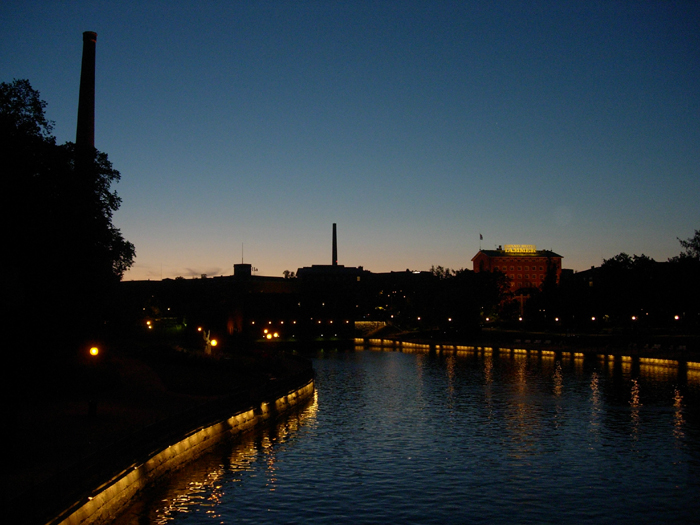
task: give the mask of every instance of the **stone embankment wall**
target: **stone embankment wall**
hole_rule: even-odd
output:
[[[113,516],[127,505],[138,492],[154,482],[160,477],[194,459],[216,444],[271,420],[277,416],[312,396],[314,391],[314,381],[311,377],[306,383],[285,393],[272,395],[249,408],[224,419],[194,430],[178,441],[164,448],[156,450],[142,461],[133,464],[77,502],[50,523],[64,525],[95,525],[109,522]]]
[[[583,351],[574,351],[548,346],[547,341],[525,341],[523,345],[519,340],[513,345],[505,347],[478,346],[441,343],[404,341],[396,339],[374,338],[355,338],[356,346],[371,347],[393,350],[408,353],[465,354],[476,354],[491,355],[495,353],[502,355],[521,355],[545,357],[552,359],[556,357],[579,360],[596,358],[599,362],[608,364],[621,363],[627,366],[635,365],[641,368],[660,367],[676,369],[688,379],[700,382],[700,361],[692,361],[684,359],[668,359],[653,357],[641,357],[637,355],[623,355],[619,353],[607,353],[599,349],[587,349]]]

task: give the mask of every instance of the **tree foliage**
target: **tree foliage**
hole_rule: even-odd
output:
[[[680,259],[692,259],[700,262],[700,230],[695,230],[694,236],[686,240],[678,239],[680,243],[684,250],[678,257]]]
[[[92,148],[79,156],[75,144],[69,143],[58,145],[51,134],[53,123],[45,119],[46,104],[26,80],[16,80],[10,83],[0,83],[0,158],[3,165],[0,207],[2,233],[9,255],[2,260],[3,275],[12,279],[5,283],[3,306],[9,316],[25,319],[30,312],[41,316],[44,335],[50,334],[52,339],[67,340],[68,326],[79,324],[94,326],[101,323],[111,289],[133,263],[135,252],[133,244],[125,240],[111,221],[122,200],[110,187],[121,178],[105,154]]]

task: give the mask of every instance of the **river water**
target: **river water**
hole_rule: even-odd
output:
[[[700,372],[676,368],[569,357],[475,351],[462,354],[406,353],[376,349],[321,352],[313,359],[317,374],[315,398],[270,428],[219,447],[149,490],[116,522],[120,525],[161,523],[175,524],[250,523],[291,524],[480,523],[633,524],[646,523],[700,523]]]

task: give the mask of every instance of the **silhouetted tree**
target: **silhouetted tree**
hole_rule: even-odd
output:
[[[77,159],[75,144],[58,145],[51,133],[53,123],[47,120],[44,112],[46,105],[27,80],[16,80],[10,83],[0,83],[0,157],[3,187],[0,199],[0,221],[6,254],[2,259],[4,322],[12,322],[13,332],[19,334],[31,333],[36,342],[32,351],[42,354],[60,354],[59,349],[72,350],[86,337],[92,337],[105,320],[105,312],[115,285],[132,264],[135,255],[134,246],[124,239],[112,222],[113,213],[120,207],[120,197],[109,188],[121,177],[104,154],[92,148]]]
[[[669,293],[671,308],[674,316],[679,315],[682,321],[681,325],[688,329],[697,331],[700,327],[700,230],[696,230],[692,238],[685,240],[678,239],[684,251],[677,256],[668,260],[669,270],[673,278],[669,280]]]
[[[700,230],[695,230],[695,234],[692,238],[685,240],[678,239],[680,243],[684,250],[678,257],[673,259],[692,259],[700,261]]]

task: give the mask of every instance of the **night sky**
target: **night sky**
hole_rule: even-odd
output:
[[[125,279],[229,275],[242,257],[263,275],[281,276],[283,271],[316,264],[330,264],[332,223],[338,223],[339,263],[373,271],[428,270],[433,265],[468,269],[478,249],[506,244],[532,244],[564,255],[563,267],[581,271],[621,252],[647,255],[662,262],[682,251],[677,239],[691,238],[700,223],[700,2],[658,1],[325,1],[241,2],[225,1],[101,2],[6,0],[0,3],[0,82],[27,77],[45,101],[58,143],[75,140],[83,31],[97,32],[96,147],[107,154],[123,178],[115,188],[124,201],[114,220],[126,239],[136,244],[137,259]]]

